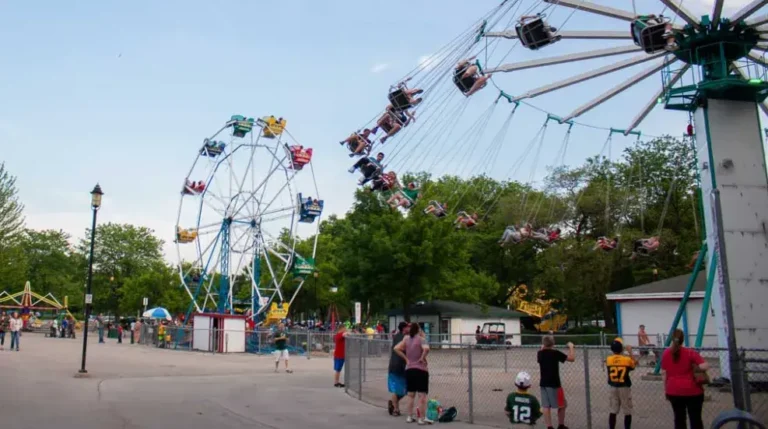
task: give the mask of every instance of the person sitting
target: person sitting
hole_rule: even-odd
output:
[[[557,28],[551,26],[542,19],[541,21],[541,24],[550,42],[558,40],[558,36],[556,34]],[[541,19],[543,15],[538,14],[536,15],[527,15],[521,16],[518,21],[522,27],[528,24],[537,19]]]
[[[614,237],[613,239],[609,239],[604,236],[600,236],[597,240],[596,244],[593,249],[594,250],[601,249],[605,251],[611,251],[617,248],[619,243],[619,237]]]
[[[665,49],[669,51],[676,51],[679,47],[676,41],[671,22],[662,16],[657,16],[653,14],[643,16],[636,19],[643,22],[648,26],[655,26],[664,24],[664,32],[661,37],[666,41]],[[642,41],[642,32],[639,32],[638,41]],[[633,22],[633,29],[635,28]]]
[[[379,176],[373,179],[372,184],[370,191],[380,191],[385,192],[389,191],[395,187],[397,183],[397,177],[395,172],[391,171]]]
[[[561,229],[557,228],[553,230],[549,230],[546,228],[543,228],[531,233],[531,237],[537,240],[544,242],[550,243],[558,239],[560,235],[560,230]]]
[[[205,189],[205,184],[202,180],[196,183],[193,187],[193,191],[197,193],[202,193]]]
[[[384,154],[380,152],[375,157],[364,157],[359,160],[348,170],[352,174],[359,168],[364,177],[359,180],[358,184],[363,185],[369,181],[374,179],[381,175],[382,169],[383,167],[381,163],[384,158]]]
[[[448,205],[447,203],[440,204],[438,201],[432,200],[428,206],[424,210],[424,214],[431,214],[438,218],[446,217],[447,213],[447,209]]]
[[[340,142],[340,146],[346,144],[352,153],[348,156],[353,157],[356,155],[363,155],[364,152],[369,152],[372,144],[369,138],[371,130],[367,128],[360,132],[356,132],[352,134],[346,139]]]
[[[658,236],[654,236],[646,239],[639,239],[634,242],[633,252],[629,259],[635,260],[639,255],[646,256],[655,251],[659,249],[660,243]]]
[[[480,75],[479,67],[471,62],[476,58],[471,56],[471,58],[460,61],[455,68],[453,78],[454,83],[464,95],[468,97],[474,94],[486,86],[487,82],[490,78],[490,75],[486,76]]]
[[[553,230],[549,231],[549,235],[548,236],[547,241],[551,243],[556,241],[560,239],[561,235],[561,230],[560,228],[556,228]]]
[[[403,128],[415,120],[415,115],[411,112],[407,110],[403,111],[396,111],[391,104],[387,106],[385,113],[381,116],[377,122],[377,126],[372,129],[371,134],[376,134],[379,128],[380,128],[387,134],[380,139],[381,144],[385,144],[386,140],[398,133]]]
[[[527,239],[532,237],[533,229],[532,225],[530,223],[526,223],[520,228],[520,232],[521,236],[523,239]]]
[[[214,157],[222,153],[225,147],[226,147],[225,143],[221,142],[212,141],[208,139],[204,139],[204,147],[200,149],[200,154],[205,156]]]
[[[295,170],[301,170],[307,164],[311,161],[312,153],[312,148],[304,149],[302,145],[294,145],[289,147],[289,151],[291,155],[292,165]]]
[[[424,92],[424,90],[416,88],[412,89],[407,89],[406,84],[411,78],[409,78],[396,85],[389,95],[390,102],[392,102],[393,109],[396,111],[402,111],[415,106],[422,102],[423,98],[415,98],[415,96]]]
[[[419,194],[419,190],[414,182],[410,182],[405,189],[402,189],[391,196],[387,202],[391,206],[389,207],[395,208],[399,206],[406,209],[410,208],[413,204],[418,198]]]
[[[468,228],[474,227],[477,223],[478,216],[476,212],[469,216],[465,211],[460,211],[457,218],[454,223],[455,223],[457,229],[461,228],[462,226]]]
[[[503,247],[508,244],[513,243],[519,243],[523,241],[523,237],[520,231],[518,231],[514,225],[508,225],[504,231],[502,237],[498,242],[502,248]]]

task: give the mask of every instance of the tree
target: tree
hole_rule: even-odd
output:
[[[49,230],[37,231],[26,229],[22,237],[21,244],[27,259],[27,278],[31,283],[34,290],[42,294],[51,293],[61,301],[65,295],[73,299],[75,303],[79,300],[83,291],[82,287],[84,278],[82,272],[78,271],[78,264],[79,260],[73,253],[69,242],[70,236],[63,231]]]
[[[11,175],[5,168],[4,163],[0,163],[0,252],[4,247],[14,243],[20,236],[23,231],[24,220],[23,213],[24,206],[19,202],[18,195],[18,191],[16,187],[16,177]]]
[[[163,241],[154,236],[152,229],[126,224],[106,223],[97,227],[94,251],[94,273],[93,286],[94,308],[109,311],[118,311],[125,283],[130,279],[139,278],[144,274],[152,271],[163,265],[162,250]],[[78,243],[77,250],[85,259],[86,264],[90,249],[90,230],[86,229],[85,237]]]

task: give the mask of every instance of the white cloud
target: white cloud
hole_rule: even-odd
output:
[[[371,69],[370,68],[371,73],[380,73],[390,68],[390,64],[386,63],[378,63],[373,65]]]
[[[448,52],[437,54],[424,55],[418,58],[418,67],[424,71],[427,71],[432,69],[439,65],[445,58]]]

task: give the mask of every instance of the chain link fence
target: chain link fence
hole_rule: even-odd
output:
[[[454,344],[441,342],[431,344],[428,359],[430,377],[429,396],[439,401],[443,407],[455,406],[459,411],[459,420],[490,426],[502,427],[510,424],[504,412],[506,396],[515,390],[514,380],[518,372],[526,370],[532,377],[531,393],[541,399],[539,386],[539,368],[536,357],[539,346],[513,346]],[[581,345],[576,347],[576,361],[562,364],[560,374],[567,401],[566,425],[575,428],[593,428],[606,427],[610,408],[610,391],[604,359],[611,353],[609,347]],[[348,394],[370,404],[385,407],[390,396],[387,385],[388,367],[393,345],[390,340],[349,337],[347,341],[345,373],[345,383]],[[665,397],[663,382],[660,376],[653,375],[655,358],[650,350],[647,356],[643,356],[636,370],[632,372],[633,427],[653,429],[671,427],[673,423],[672,409]],[[745,369],[745,396],[748,409],[760,421],[768,421],[768,350],[745,351],[741,352],[741,363]],[[707,428],[721,412],[734,408],[734,398],[729,386],[710,385],[706,389],[703,417]],[[720,377],[720,355],[725,349],[708,349],[698,350],[710,365],[709,376],[714,380]],[[536,426],[545,427],[543,417]],[[556,423],[556,413],[553,409],[553,419]],[[640,351],[634,349],[636,358]]]

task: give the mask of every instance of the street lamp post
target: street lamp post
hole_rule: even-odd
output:
[[[96,229],[97,212],[101,205],[103,193],[98,183],[94,188],[91,193],[92,198],[91,202],[92,212],[92,223],[89,260],[85,299],[85,308],[82,356],[81,367],[78,373],[87,374],[86,365],[87,343],[88,325],[91,313],[92,301],[92,287],[93,265],[94,250]]]
[[[317,287],[317,281],[319,276],[319,272],[318,271],[314,271],[313,275],[314,279],[314,316],[313,318],[316,324],[316,320],[318,312],[318,308]]]

